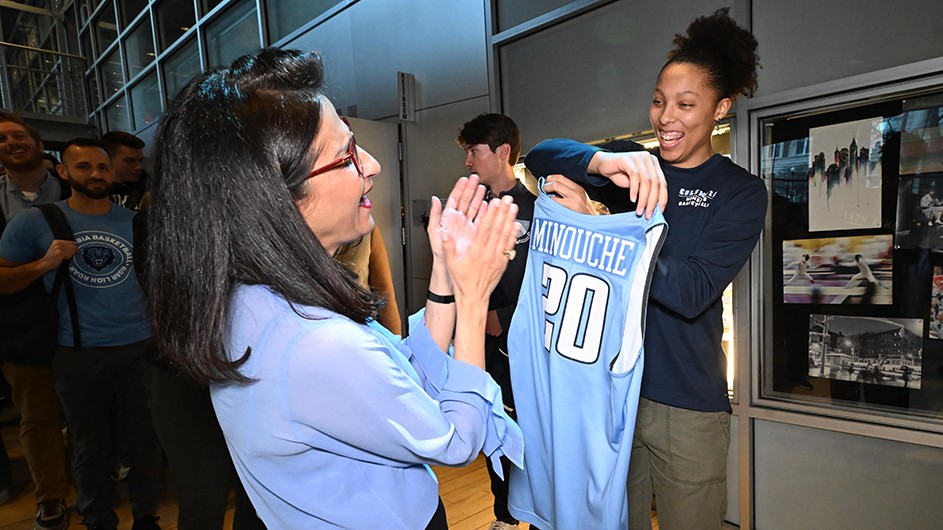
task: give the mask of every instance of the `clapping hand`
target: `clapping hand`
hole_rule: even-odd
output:
[[[474,181],[470,179],[466,182],[459,182],[447,201],[445,209],[438,216],[440,221],[438,227],[442,254],[451,279],[457,300],[480,301],[487,300],[507,266],[508,261],[514,258],[514,247],[520,226],[515,221],[518,208],[509,197],[494,199],[487,203],[482,202],[477,192],[471,192],[468,188]]]

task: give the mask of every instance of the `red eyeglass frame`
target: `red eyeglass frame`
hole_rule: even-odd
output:
[[[306,179],[309,179],[347,164],[352,161],[359,176],[363,178],[364,174],[364,170],[357,151],[357,146],[354,135],[349,122],[346,118],[339,118],[346,124],[351,131],[351,137],[347,153],[343,156],[331,162],[313,170],[307,175]]]

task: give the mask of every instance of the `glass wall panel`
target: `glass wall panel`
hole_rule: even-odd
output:
[[[206,32],[206,38],[210,67],[227,64],[236,58],[245,54],[260,49],[260,39],[258,26],[256,2],[248,0],[241,0],[228,7],[224,13],[208,25]]]
[[[103,89],[104,93],[103,97],[106,99],[120,90],[124,85],[125,81],[121,66],[119,50],[116,48],[99,65],[101,73]]]
[[[139,13],[147,7],[148,0],[121,0],[117,3],[121,6],[121,12],[122,28],[127,28]]]
[[[94,23],[96,38],[98,45],[98,50],[100,54],[110,46],[117,38],[118,31],[116,22],[114,6],[110,1],[105,8],[99,14]]]
[[[545,14],[553,10],[571,3],[574,0],[496,0],[494,3],[497,22],[496,29],[500,32],[511,28],[517,25]]]
[[[141,81],[131,88],[131,100],[133,115],[134,129],[138,130],[155,121],[162,111],[162,107],[157,72],[154,68],[151,73],[143,78]]]
[[[220,4],[224,0],[201,0],[201,4],[203,9],[202,14],[204,15]]]
[[[315,18],[339,3],[338,0],[268,0],[267,5],[267,17],[271,42],[275,42],[289,34],[305,23]]]
[[[832,414],[867,411],[877,422],[896,416],[943,424],[943,214],[943,87],[937,86],[907,94],[893,93],[856,102],[825,105],[814,101],[766,111],[771,113],[757,123],[763,134],[755,153],[760,173],[771,187],[770,228],[764,236],[768,281],[761,291],[767,295],[765,325],[767,345],[762,358],[762,397],[816,406]]]
[[[79,24],[84,25],[88,19],[92,9],[89,5],[89,0],[78,0],[79,12]]]
[[[81,54],[85,57],[92,61],[97,57],[92,47],[92,41],[90,31],[87,27],[82,33],[80,38],[82,45]]]
[[[92,68],[89,72],[86,78],[87,86],[87,92],[89,97],[90,109],[95,109],[101,104],[101,94],[98,82],[97,68]]]
[[[150,16],[148,15],[138,24],[124,40],[125,56],[127,62],[129,79],[133,77],[154,61],[155,57],[153,40],[150,21]]]
[[[195,24],[194,4],[192,0],[163,0],[156,5],[157,13],[157,31],[159,36],[160,50],[166,50]]]
[[[119,130],[126,131],[130,130],[129,112],[127,106],[126,97],[122,96],[106,108],[105,112],[107,119],[107,131]]]
[[[190,41],[179,48],[170,58],[163,62],[163,70],[166,90],[165,90],[168,101],[172,100],[178,92],[190,79],[201,71],[200,60],[196,43],[196,39],[191,39]]]

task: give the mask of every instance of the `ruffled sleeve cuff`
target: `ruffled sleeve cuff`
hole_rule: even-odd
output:
[[[523,440],[520,428],[505,412],[501,390],[487,372],[466,363],[448,358],[448,377],[444,387],[440,389],[440,401],[455,400],[470,403],[481,400],[484,406],[481,410],[485,419],[485,431],[481,451],[492,460],[493,468],[503,480],[504,478],[499,458],[503,455],[519,468],[523,469]]]
[[[492,460],[493,467],[503,479],[503,471],[498,458],[503,455],[521,469],[523,465],[523,440],[520,428],[505,412],[500,388],[487,372],[469,364],[454,359],[440,349],[425,326],[424,309],[409,317],[410,336],[400,344],[410,363],[417,372],[425,389],[431,397],[441,402],[458,401],[472,406],[479,410],[485,420],[483,442],[481,451]]]

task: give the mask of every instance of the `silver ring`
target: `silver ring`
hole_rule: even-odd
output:
[[[516,256],[516,250],[514,249],[510,249],[512,250],[507,250],[503,251],[504,256],[510,261],[514,260]]]

